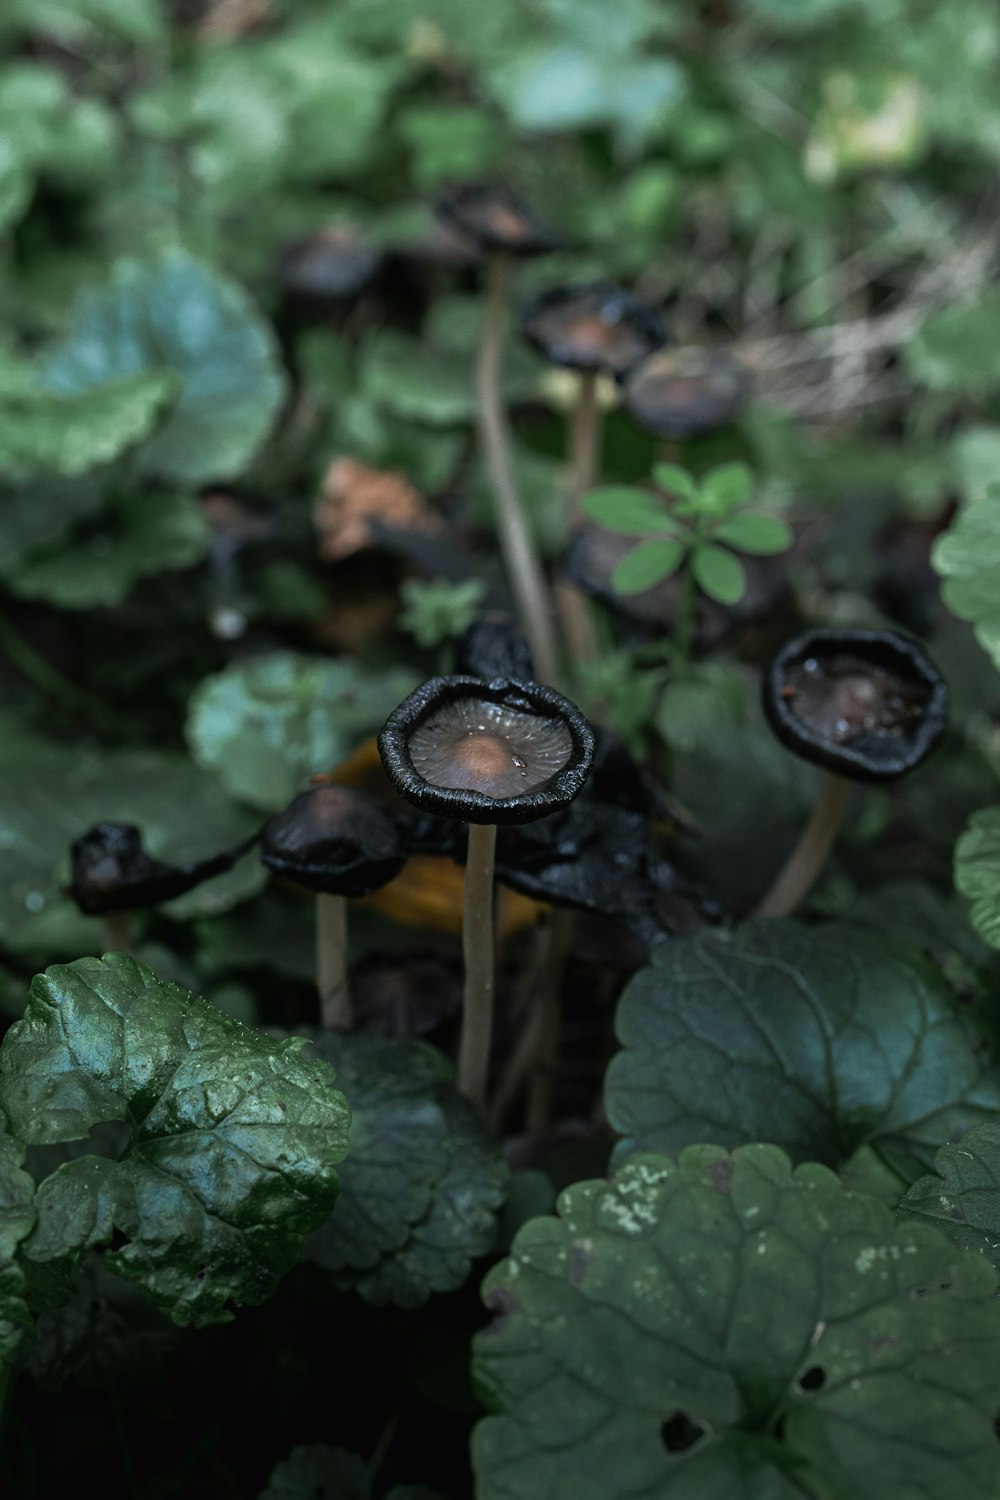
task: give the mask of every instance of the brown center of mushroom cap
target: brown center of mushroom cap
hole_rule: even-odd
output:
[[[519,797],[541,788],[569,762],[573,749],[570,731],[562,720],[512,709],[471,697],[448,702],[415,730],[409,742],[410,763],[429,784],[447,789],[473,791],[500,800]]]
[[[521,240],[526,236],[527,226],[522,216],[513,208],[501,202],[486,202],[479,210],[483,224],[499,237],[510,240]]]
[[[866,662],[858,657],[844,653],[825,659],[811,657],[793,664],[788,670],[782,692],[793,715],[823,739],[840,745],[868,736],[890,737],[907,734],[919,719],[930,698],[929,684],[907,679],[884,665]]]

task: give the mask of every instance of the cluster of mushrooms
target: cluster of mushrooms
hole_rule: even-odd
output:
[[[343,1029],[356,1025],[347,960],[347,903],[383,888],[418,854],[447,855],[465,865],[463,929],[464,1001],[458,1051],[458,1086],[482,1108],[487,1108],[494,1023],[494,879],[551,907],[547,978],[511,1071],[494,1093],[491,1113],[499,1121],[521,1082],[528,1087],[528,1128],[547,1119],[558,1052],[560,981],[575,912],[599,913],[618,923],[643,949],[726,915],[658,855],[656,831],[669,817],[662,798],[620,740],[585,717],[557,688],[564,661],[594,654],[590,603],[563,569],[552,598],[517,489],[499,371],[514,260],[553,249],[557,241],[522,203],[506,191],[474,185],[445,194],[438,205],[444,223],[487,258],[486,308],[477,371],[481,438],[495,496],[497,531],[517,618],[492,610],[473,625],[457,647],[455,673],[426,681],[390,715],[377,740],[386,780],[379,796],[321,774],[251,840],[274,876],[316,895],[317,979],[323,1024]],[[946,729],[947,693],[939,674],[919,644],[891,630],[813,629],[785,644],[763,672],[764,712],[787,749],[824,769],[818,800],[804,833],[754,914],[772,918],[794,912],[814,884],[840,825],[851,781],[885,782],[909,772],[930,753]],[[578,373],[577,397],[569,425],[569,521],[580,526],[579,498],[598,478],[600,434],[599,376],[612,376],[633,417],[671,443],[732,420],[746,396],[746,374],[724,354],[674,354],[658,310],[604,281],[547,290],[525,307],[521,329],[546,358]],[[146,854],[137,828],[102,822],[73,844],[70,892],[82,911],[108,917],[169,900],[226,869],[248,850],[246,844],[186,866],[171,866]],[[287,269],[318,296],[329,293],[330,259],[305,243]],[[359,276],[372,273],[362,248],[352,241],[345,259]],[[121,922],[108,929],[117,946],[128,945]]]

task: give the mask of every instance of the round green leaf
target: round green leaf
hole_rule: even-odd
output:
[[[743,552],[764,555],[782,552],[791,545],[793,538],[792,530],[785,521],[770,515],[745,511],[734,516],[713,531],[714,539]]]
[[[118,378],[82,391],[69,394],[33,389],[0,398],[0,470],[39,469],[74,477],[99,464],[109,463],[138,441],[148,437],[174,390],[174,377],[158,370]]]
[[[262,810],[275,811],[285,806],[309,774],[325,771],[347,757],[384,722],[389,713],[417,685],[414,675],[401,667],[377,672],[355,660],[308,656],[288,651],[242,660],[203,681],[192,697],[186,733],[192,754],[201,766],[216,772],[228,792]]]
[[[1000,592],[997,588],[996,559],[1000,552],[1000,504],[994,495],[966,504],[949,530],[936,543],[933,553],[933,565],[944,580],[942,592],[948,607],[960,618],[972,622],[981,645],[991,656],[995,665],[1000,669]]]
[[[351,1111],[351,1153],[340,1174],[341,1192],[332,1218],[310,1238],[309,1251],[346,1288],[354,1288],[369,1301],[416,1308],[433,1293],[454,1290],[467,1279],[472,1259],[493,1249],[498,1231],[497,1218],[506,1194],[509,1173],[501,1149],[476,1112],[455,1090],[439,1052],[412,1039],[326,1033],[316,1038],[317,1053],[333,1065]]]
[[[631,980],[619,1004],[616,1029],[625,1049],[609,1065],[606,1096],[609,1120],[626,1137],[617,1150],[619,1160],[639,1150],[675,1150],[694,1141],[711,1140],[727,1146],[761,1138],[774,1141],[794,1156],[839,1165],[869,1142],[909,1182],[930,1166],[935,1150],[954,1134],[990,1116],[1000,1105],[1000,1078],[974,1025],[956,1010],[952,994],[932,972],[912,967],[887,949],[883,935],[839,923],[812,928],[789,921],[759,921],[730,932],[715,931],[658,946],[651,965]]]
[[[724,548],[710,544],[699,547],[692,555],[692,567],[696,581],[703,591],[718,602],[728,605],[736,604],[742,597],[746,587],[746,579],[743,567],[739,560]]]
[[[254,831],[257,820],[221,794],[216,778],[196,768],[185,755],[151,751],[107,751],[7,735],[0,742],[0,767],[5,793],[0,811],[0,939],[15,952],[44,951],[54,940],[54,926],[68,931],[56,952],[99,951],[100,923],[80,916],[62,892],[69,875],[69,848],[72,841],[99,820],[137,823],[151,855],[176,863],[185,863],[240,843]],[[262,889],[267,872],[250,856],[225,873],[166,906],[168,914],[183,919],[223,912]]]
[[[610,1181],[579,1182],[560,1195],[558,1218],[534,1219],[519,1232],[509,1258],[487,1276],[483,1296],[496,1321],[475,1339],[475,1374],[497,1412],[476,1428],[473,1447],[478,1500],[797,1500],[804,1495],[844,1500],[991,1500],[1000,1490],[1000,1450],[992,1427],[1000,1399],[1000,1313],[994,1269],[924,1225],[895,1225],[889,1210],[865,1195],[847,1193],[828,1170],[811,1164],[795,1170],[775,1147],[753,1145],[729,1155],[712,1147],[692,1147],[679,1160],[641,1156]]]
[[[675,571],[687,552],[686,543],[669,540],[654,540],[641,543],[630,551],[614,568],[611,579],[613,589],[622,594],[638,593],[653,586]]]
[[[1000,1125],[994,1122],[977,1126],[964,1134],[959,1142],[942,1147],[935,1160],[933,1173],[914,1183],[900,1205],[902,1214],[934,1223],[957,1243],[986,1257],[995,1266],[1000,1266]]]
[[[182,481],[201,482],[233,475],[244,468],[267,433],[284,398],[285,384],[271,331],[239,287],[187,255],[175,251],[152,266],[127,261],[116,265],[108,285],[84,300],[67,340],[51,353],[43,368],[43,383],[52,391],[76,395],[113,380],[152,370],[173,372],[177,379],[177,399],[168,420],[139,450],[138,461],[143,472]]]
[[[304,1236],[328,1215],[338,1188],[335,1166],[346,1153],[349,1112],[328,1065],[301,1057],[304,1040],[277,1041],[225,1015],[207,1001],[167,982],[122,953],[51,968],[33,981],[26,1015],[9,1030],[0,1049],[0,1101],[18,1138],[37,1145],[84,1139],[95,1125],[121,1121],[128,1128],[128,1143],[119,1160],[87,1155],[70,1160],[45,1179],[40,1189],[38,1223],[24,1249],[38,1263],[74,1266],[89,1247],[109,1244],[116,1228],[127,1242],[106,1257],[110,1269],[142,1285],[178,1324],[205,1324],[229,1319],[229,1304],[263,1302],[299,1257]]]
[[[974,902],[970,915],[972,923],[983,939],[994,948],[1000,948],[1000,806],[983,809],[973,815],[968,828],[959,840],[955,852],[955,884],[960,893]]]

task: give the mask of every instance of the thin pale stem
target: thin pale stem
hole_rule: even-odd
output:
[[[578,526],[583,518],[581,498],[597,481],[599,470],[599,453],[601,429],[601,413],[597,395],[597,374],[588,370],[580,375],[577,402],[570,422],[569,465],[569,483],[567,497],[567,510],[570,527]],[[561,576],[556,587],[556,599],[564,636],[574,661],[591,661],[599,654],[589,603],[583,593],[570,579]]]
[[[458,1065],[458,1087],[479,1108],[485,1107],[492,1034],[495,981],[494,946],[493,886],[496,827],[491,825],[470,825],[464,887],[463,948],[465,971],[464,1006]]]
[[[752,914],[756,917],[783,917],[791,915],[802,903],[817,879],[840,829],[851,783],[827,770],[823,776],[819,794],[811,816],[795,847],[767,893]]]
[[[537,1003],[540,1015],[537,1043],[531,1065],[526,1114],[526,1128],[529,1135],[536,1136],[545,1131],[551,1118],[559,1053],[562,1016],[561,997],[566,965],[571,946],[576,913],[567,909],[554,909],[551,916],[547,947],[540,976],[539,993]]]
[[[132,914],[128,911],[113,911],[104,914],[102,918],[102,944],[105,952],[115,952],[130,953],[132,948]]]
[[[347,897],[319,892],[316,899],[317,975],[322,1026],[330,1030],[345,1030],[350,1028],[352,1020],[347,961]]]
[[[508,579],[520,619],[531,647],[538,679],[550,682],[556,679],[558,662],[557,650],[545,577],[519,494],[514,469],[511,437],[501,390],[501,360],[506,323],[511,257],[502,251],[492,254],[488,265],[485,319],[477,366],[477,387],[480,431],[489,475],[495,497],[498,538]]]

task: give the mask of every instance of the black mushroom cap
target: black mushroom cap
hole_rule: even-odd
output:
[[[329,226],[293,243],[283,252],[279,264],[279,275],[284,291],[294,299],[316,304],[343,303],[355,299],[375,277],[384,258],[381,250],[365,240],[356,228],[343,224]]]
[[[558,237],[547,228],[521,199],[503,186],[479,183],[458,186],[440,194],[435,201],[435,209],[442,219],[472,239],[486,251],[505,251],[520,258],[554,251],[561,245]]]
[[[457,821],[480,824],[516,824],[542,818],[571,802],[583,788],[592,767],[594,734],[580,710],[552,688],[529,680],[502,678],[487,681],[466,675],[433,678],[414,691],[389,717],[377,740],[384,768],[398,793],[421,809]]]
[[[111,822],[95,824],[71,844],[71,880],[65,891],[84,914],[93,915],[145,908],[176,898],[215,876],[228,871],[256,840],[257,834],[237,846],[200,861],[176,865],[151,857],[143,847],[141,831],[136,825]]]
[[[261,856],[265,865],[274,872],[316,892],[354,897],[367,896],[399,875],[407,859],[400,826],[392,814],[361,790],[337,785],[321,785],[303,792],[265,825],[261,837]]]
[[[920,764],[940,741],[947,725],[948,695],[944,681],[925,651],[910,639],[888,629],[813,629],[787,642],[768,665],[762,683],[763,707],[776,736],[794,753],[844,777],[871,782],[894,780]]]
[[[464,632],[457,645],[455,666],[456,674],[469,675],[490,680],[500,677],[531,679],[535,676],[533,660],[529,644],[510,612],[502,609],[483,611]]]
[[[522,310],[521,331],[528,342],[552,364],[582,371],[604,371],[621,378],[637,364],[668,342],[668,328],[659,310],[608,280],[570,284],[548,289],[531,299]]]
[[[624,379],[621,401],[631,417],[640,425],[668,440],[681,441],[727,424],[737,416],[749,395],[751,381],[747,369],[731,356],[717,349],[662,349],[632,368]]]

